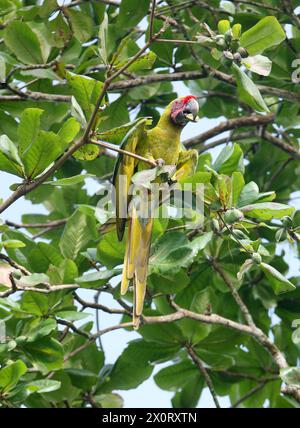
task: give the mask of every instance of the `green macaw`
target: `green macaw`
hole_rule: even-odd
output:
[[[177,181],[194,174],[199,156],[196,150],[185,150],[180,141],[181,131],[189,121],[196,122],[198,117],[199,106],[195,96],[188,96],[175,99],[167,106],[156,126],[151,129],[146,129],[147,119],[141,122],[139,127],[129,134],[120,147],[149,160],[158,165],[171,165],[176,167],[175,173],[170,179]],[[136,329],[139,325],[139,319],[142,313],[146,289],[148,263],[151,241],[153,218],[140,219],[136,209],[133,205],[130,214],[121,286],[121,294],[123,295],[127,292],[130,282],[133,281],[134,290],[133,313],[133,322]],[[128,208],[131,198],[129,191],[132,176],[139,171],[151,168],[148,163],[120,153],[116,162],[113,179],[113,183],[115,187],[116,219],[117,236],[120,242],[123,238],[128,214]]]

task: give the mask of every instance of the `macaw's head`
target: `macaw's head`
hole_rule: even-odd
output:
[[[170,116],[173,123],[182,127],[183,127],[189,122],[197,122],[199,119],[198,115],[199,109],[199,105],[197,101],[195,96],[189,95],[190,96],[181,97],[174,100],[171,104],[171,111]]]

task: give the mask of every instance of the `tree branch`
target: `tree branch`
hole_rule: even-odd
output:
[[[225,273],[221,268],[215,259],[211,258],[211,263],[216,272],[217,272],[226,284],[228,287],[235,301],[239,307],[244,317],[246,322],[250,327],[255,328],[256,328],[255,324],[251,315],[246,305],[245,305],[238,292]]]
[[[88,302],[84,300],[79,296],[75,293],[73,294],[74,298],[77,302],[81,304],[83,309],[84,309],[87,307],[94,309],[101,310],[107,313],[114,314],[128,314],[129,312],[125,309],[120,309],[110,308],[103,305],[99,303],[93,302]]]
[[[242,127],[251,126],[259,126],[268,124],[274,121],[274,114],[262,115],[258,115],[254,114],[249,116],[244,116],[237,118],[227,120],[214,127],[209,130],[202,133],[197,136],[184,141],[184,145],[188,148],[197,146],[197,145],[201,144],[209,139],[226,131]]]
[[[56,220],[43,223],[27,223],[21,224],[23,223],[17,223],[7,220],[5,222],[6,225],[13,228],[17,229],[26,228],[24,229],[34,228],[38,229],[39,228],[54,228],[62,226],[66,224],[67,220],[68,219],[59,219],[61,220]]]
[[[212,381],[202,361],[195,352],[193,348],[191,346],[187,346],[187,351],[193,361],[198,368],[203,377],[204,378],[208,388],[209,389],[216,407],[221,409],[221,407],[214,389]]]
[[[250,390],[243,396],[234,403],[231,407],[231,408],[235,408],[239,406],[239,404],[240,404],[247,399],[262,389],[267,383],[268,382],[264,381],[260,383],[256,386]]]
[[[147,163],[154,168],[157,167],[157,164],[149,159],[143,157],[132,152],[122,149],[115,145],[105,142],[99,140],[95,140],[91,139],[90,142],[91,143],[98,146],[103,147],[108,149],[131,157],[139,160],[143,162]]]

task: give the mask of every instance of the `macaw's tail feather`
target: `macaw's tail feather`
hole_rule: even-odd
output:
[[[134,207],[131,214],[131,218],[128,230],[128,236],[125,254],[123,272],[121,286],[121,294],[124,295],[127,291],[131,279],[133,279],[134,290],[133,309],[133,318],[134,328],[137,329],[139,325],[139,319],[142,313],[144,300],[146,291],[149,251],[150,253],[151,238],[153,223],[153,219],[139,219]]]

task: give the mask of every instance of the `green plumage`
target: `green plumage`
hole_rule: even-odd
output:
[[[151,129],[146,129],[147,119],[141,120],[126,136],[121,144],[122,148],[152,161],[163,160],[166,165],[173,165],[177,167],[174,179],[179,180],[193,174],[196,168],[198,155],[195,150],[186,151],[181,145],[180,137],[183,127],[173,122],[170,116],[173,102],[168,105],[156,126]],[[132,279],[134,284],[134,311],[133,316],[135,328],[138,327],[146,289],[147,270],[151,241],[152,226],[153,220],[146,221],[140,221],[135,210],[129,221],[127,247],[124,261],[123,276],[120,293],[125,294]],[[135,172],[151,168],[147,163],[127,155],[119,155],[115,167],[113,181],[116,191],[116,223],[118,238],[122,240],[127,222],[124,213],[127,209],[130,200],[129,189],[131,179]],[[125,182],[119,177],[126,177]]]

